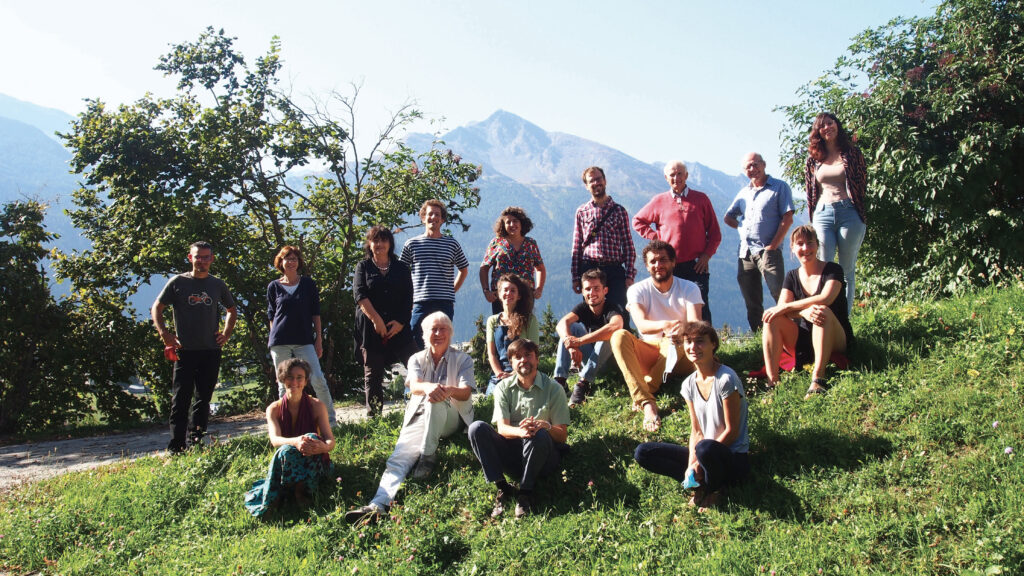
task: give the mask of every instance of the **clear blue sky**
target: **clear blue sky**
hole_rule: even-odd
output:
[[[778,173],[779,132],[784,118],[771,108],[794,101],[796,89],[830,67],[856,33],[897,16],[932,15],[937,0],[865,0],[845,3],[776,1],[652,2],[365,0],[279,2],[191,0],[156,4],[137,1],[0,1],[0,93],[77,114],[85,97],[98,97],[110,103],[131,102],[148,91],[167,96],[174,86],[152,69],[170,44],[194,39],[209,24],[239,38],[237,46],[250,59],[265,52],[272,36],[281,37],[285,67],[283,78],[297,95],[346,91],[351,82],[362,83],[360,118],[366,130],[382,124],[387,112],[412,99],[426,114],[444,118],[447,129],[485,118],[498,108],[517,114],[547,130],[571,133],[615,147],[647,163],[682,157],[737,175],[741,156],[752,149],[764,153],[770,172]]]

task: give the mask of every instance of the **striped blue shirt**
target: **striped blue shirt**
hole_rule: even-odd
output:
[[[444,235],[438,238],[429,238],[424,234],[407,240],[402,250],[400,260],[410,266],[413,283],[413,302],[429,300],[442,300],[455,301],[454,285],[455,269],[463,269],[468,267],[469,263],[458,242],[450,236]]]

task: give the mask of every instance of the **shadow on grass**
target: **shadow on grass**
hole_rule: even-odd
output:
[[[818,522],[823,519],[813,510],[809,510],[795,493],[785,485],[799,480],[808,471],[827,469],[850,471],[860,468],[866,461],[884,459],[893,453],[893,444],[885,438],[860,434],[843,435],[832,430],[819,428],[802,430],[794,435],[783,435],[769,431],[761,435],[751,454],[751,473],[742,485],[730,489],[730,502],[753,509],[763,511],[781,519]]]

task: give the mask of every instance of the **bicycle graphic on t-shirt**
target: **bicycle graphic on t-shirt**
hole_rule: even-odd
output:
[[[188,300],[188,304],[192,306],[198,305],[202,304],[208,306],[212,305],[212,299],[205,291],[200,294],[193,294],[189,295]]]

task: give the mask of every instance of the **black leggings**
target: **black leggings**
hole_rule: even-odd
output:
[[[723,486],[739,482],[749,471],[750,466],[747,452],[735,453],[727,446],[714,440],[704,439],[697,443],[695,447],[698,462],[704,471],[704,485],[706,489],[713,492]],[[635,450],[634,458],[640,466],[654,473],[669,476],[680,483],[684,481],[689,461],[689,447],[669,443],[657,442],[648,442],[639,445]]]

